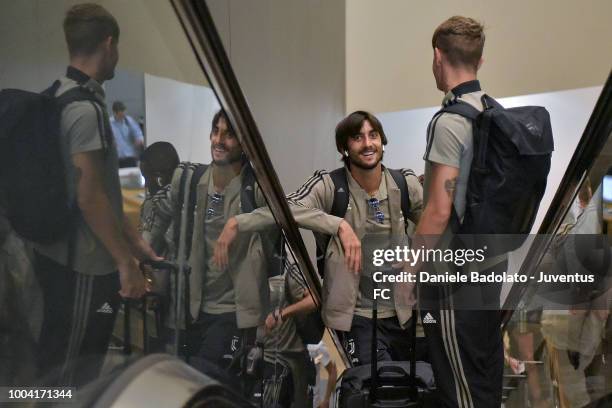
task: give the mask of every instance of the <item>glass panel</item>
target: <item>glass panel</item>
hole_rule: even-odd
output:
[[[3,32],[1,88],[14,88],[36,93],[61,80],[53,96],[72,95],[56,118],[35,107],[24,113],[15,108],[29,102],[57,108],[63,99],[43,99],[35,94],[1,95],[1,121],[15,127],[1,126],[3,153],[29,148],[12,141],[41,129],[60,140],[57,154],[48,153],[55,168],[66,164],[67,174],[57,185],[67,186],[66,196],[78,209],[78,215],[68,214],[76,229],[59,228],[45,243],[26,238],[15,220],[18,208],[31,208],[25,197],[41,200],[51,187],[51,173],[42,191],[14,192],[10,185],[25,179],[3,165],[0,225],[2,248],[0,263],[0,327],[4,352],[0,353],[0,386],[67,386],[84,407],[103,394],[107,402],[119,397],[128,400],[138,387],[137,377],[150,384],[165,378],[183,391],[145,390],[159,406],[178,403],[209,383],[172,360],[148,355],[155,353],[173,354],[207,375],[232,388],[238,397],[256,404],[289,406],[292,401],[305,402],[314,383],[314,367],[305,344],[319,342],[323,327],[308,285],[270,211],[260,210],[243,222],[239,218],[267,204],[241,140],[231,124],[232,112],[225,114],[205,76],[170,2],[157,1],[101,2],[101,6],[62,8],[48,2],[32,0],[5,5],[0,20]],[[111,397],[111,383],[133,384]],[[60,215],[49,212],[54,203],[48,200],[40,211],[50,218]],[[43,228],[30,213],[24,217],[38,232]],[[124,371],[134,361],[138,370]],[[147,261],[140,272],[138,261]],[[324,353],[320,346],[312,356]],[[150,291],[141,298],[146,284]]]
[[[311,276],[324,286],[322,264],[327,246],[329,231],[336,231],[338,218],[318,212],[308,212],[301,204],[330,212],[331,202],[313,202],[313,197],[321,192],[321,185],[314,174],[324,169],[330,171],[343,165],[335,148],[334,129],[345,114],[345,5],[343,1],[320,2],[259,2],[206,0],[208,6],[234,71],[251,108],[272,163],[277,170],[280,183],[287,194],[296,193],[290,203],[299,226],[314,270],[318,270],[320,276]],[[335,355],[332,344],[338,337],[332,335],[325,341],[340,369],[351,364],[346,356]],[[349,312],[342,320],[345,327],[352,316]],[[344,286],[344,278],[337,280],[337,287]],[[254,20],[258,22],[256,35],[252,29]],[[335,293],[327,298],[337,298]]]
[[[612,138],[608,137],[606,144],[577,189],[563,221],[554,235],[550,246],[536,270],[550,275],[567,273],[594,274],[598,277],[592,285],[579,284],[556,287],[556,292],[548,285],[531,284],[508,325],[505,340],[507,366],[505,380],[506,407],[550,407],[581,407],[591,403],[606,405],[605,399],[612,391],[609,359],[610,325],[609,316],[610,309],[609,292],[611,232],[609,218],[606,214],[609,207],[606,198],[606,185],[612,165]]]

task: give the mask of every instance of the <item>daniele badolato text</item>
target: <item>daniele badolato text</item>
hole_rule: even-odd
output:
[[[533,277],[505,271],[489,271],[485,273],[476,271],[464,271],[448,271],[443,273],[423,271],[417,273],[401,272],[389,272],[375,271],[372,276],[373,281],[377,283],[501,283],[525,283],[529,281],[534,281],[538,283],[593,283],[595,279],[593,274],[546,274],[541,271]],[[468,265],[478,269],[478,265],[485,261],[487,247],[476,249],[438,249],[412,248],[405,246],[398,246],[394,249],[375,249],[372,254],[373,265],[377,268],[387,265],[398,265],[414,267],[416,265],[436,263],[461,267]]]

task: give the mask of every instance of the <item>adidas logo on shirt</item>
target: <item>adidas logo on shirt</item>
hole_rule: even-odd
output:
[[[433,324],[437,323],[436,319],[429,313],[427,313],[423,320],[423,324]]]
[[[106,302],[95,312],[100,313],[111,314],[114,312],[113,309],[108,302]]]
[[[345,190],[341,187],[335,192],[340,193],[345,193]]]

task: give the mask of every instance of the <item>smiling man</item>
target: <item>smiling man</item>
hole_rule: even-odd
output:
[[[371,353],[373,293],[372,275],[375,271],[369,250],[362,250],[362,243],[369,248],[389,248],[406,241],[408,222],[418,223],[422,206],[422,188],[415,174],[409,170],[391,170],[382,165],[384,150],[387,140],[382,125],[374,115],[364,111],[355,111],[345,118],[336,126],[335,139],[337,149],[345,165],[333,171],[318,171],[299,189],[287,197],[296,223],[316,233],[319,273],[324,276],[322,315],[326,326],[340,331],[345,348],[355,365],[371,363]],[[377,332],[379,360],[408,360],[411,345],[408,330],[412,321],[410,307],[396,307],[394,302],[379,302]],[[222,264],[226,261],[230,244],[239,232],[249,232],[261,230],[273,222],[269,210],[261,208],[249,214],[241,214],[229,220],[217,243],[214,257]]]
[[[179,214],[187,191],[188,201],[184,203],[190,218],[186,232],[186,257],[191,268],[188,285],[189,305],[187,331],[187,353],[195,358],[199,367],[202,360],[213,363],[223,368],[228,367],[235,353],[246,340],[254,344],[254,328],[263,324],[267,311],[263,305],[268,301],[266,266],[259,234],[245,234],[238,239],[236,254],[225,267],[218,267],[212,260],[214,245],[227,220],[243,211],[265,205],[265,200],[258,186],[239,141],[230,126],[224,111],[219,111],[213,116],[210,138],[212,163],[208,165],[192,163],[181,163],[175,171],[171,181],[169,193],[157,202],[147,236],[153,242],[163,238],[171,223],[181,225]],[[178,234],[173,238],[178,248]]]

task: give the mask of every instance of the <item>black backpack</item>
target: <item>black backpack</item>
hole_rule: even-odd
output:
[[[481,112],[466,102],[457,101],[439,111],[458,114],[471,120],[473,124],[474,153],[468,183],[466,197],[466,208],[464,218],[461,223],[454,208],[450,223],[453,232],[457,234],[520,234],[519,238],[504,242],[499,251],[505,252],[518,248],[523,242],[526,234],[530,232],[546,187],[554,144],[549,113],[544,107],[528,106],[505,109],[496,101],[487,95],[483,95],[481,100],[485,109]]]
[[[341,167],[330,172],[329,174],[334,185],[334,195],[332,207],[330,214],[341,218],[345,217],[349,202],[349,191],[345,168]],[[411,204],[407,185],[404,172],[409,172],[409,174],[414,174],[408,170],[400,170],[387,168],[400,191],[401,201],[401,211],[407,228],[408,216],[410,212]],[[326,235],[324,245],[321,246],[317,245],[317,267],[320,277],[324,279],[325,261],[325,253],[331,237]]]
[[[60,132],[61,113],[64,107],[75,101],[89,101],[96,103],[95,94],[84,87],[75,87],[58,97],[54,96],[60,85],[60,81],[56,81],[52,86],[40,94],[16,89],[5,89],[0,92],[0,189],[5,199],[1,205],[5,206],[7,216],[13,229],[22,237],[36,243],[49,244],[67,237],[72,233],[78,211],[75,199],[69,197],[67,188],[65,163],[62,152]]]

